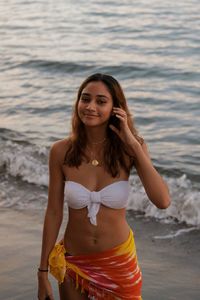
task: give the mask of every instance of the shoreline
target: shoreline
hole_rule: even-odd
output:
[[[163,224],[151,219],[144,219],[133,212],[127,211],[127,220],[134,232],[138,258],[143,275],[143,300],[191,300],[199,300],[200,288],[200,233],[198,229],[181,235],[175,238],[159,239],[155,239],[155,236],[162,236],[187,226],[174,224]],[[40,254],[42,233],[43,217],[44,212],[17,211],[9,209],[0,209],[0,230],[1,240],[0,251],[1,269],[0,273],[1,291],[1,297],[5,300],[14,300],[37,299],[37,270]],[[55,299],[58,299],[57,284],[51,275],[49,277],[53,287]]]

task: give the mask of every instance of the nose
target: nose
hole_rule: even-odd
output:
[[[91,111],[95,111],[95,103],[91,101],[91,102],[88,103],[86,107],[86,109],[90,110]]]

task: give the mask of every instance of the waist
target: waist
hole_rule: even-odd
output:
[[[118,211],[118,216],[107,218],[99,216],[98,221],[98,226],[95,226],[90,223],[87,218],[82,217],[78,218],[72,214],[67,226],[64,237],[64,245],[68,253],[73,255],[88,254],[92,253],[106,250],[114,247],[120,244],[125,241],[128,237],[130,230],[130,228],[126,220],[124,212],[120,214]]]

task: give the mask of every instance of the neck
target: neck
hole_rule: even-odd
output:
[[[101,130],[98,128],[91,128],[88,130],[86,130],[87,140],[87,144],[93,146],[102,144],[106,139],[106,130],[104,129],[105,130]]]

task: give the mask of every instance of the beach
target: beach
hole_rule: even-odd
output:
[[[162,239],[157,237],[163,236],[163,233],[167,235],[171,232],[176,231],[179,227],[182,228],[185,226],[175,224],[170,226],[151,219],[145,219],[129,211],[127,214],[127,219],[134,232],[136,242],[138,258],[143,275],[143,300],[199,300],[200,290],[199,291],[200,281],[200,250],[199,246],[196,242],[200,237],[199,229],[181,235],[175,238]],[[1,288],[1,300],[18,300],[37,299],[37,270],[39,259],[41,244],[43,213],[22,211],[7,209],[0,209],[0,234],[1,238],[0,253],[1,269],[0,276]],[[57,284],[50,274],[50,279],[53,285],[55,299],[58,299]],[[60,234],[62,236],[62,228]]]
[[[44,1],[1,0],[0,5],[0,41],[0,175],[0,300],[29,300],[37,299],[37,269],[39,264],[44,213],[47,202],[49,176],[48,169],[49,149],[55,141],[66,138],[71,133],[71,119],[78,88],[87,76],[96,73],[104,73],[114,76],[123,88],[130,112],[139,135],[143,137],[148,147],[153,164],[168,185],[172,202],[167,210],[159,210],[148,199],[134,168],[130,175],[131,190],[128,204],[127,219],[135,234],[139,262],[143,273],[143,300],[200,300],[200,167],[200,108],[199,101],[200,95],[199,22],[200,0],[174,1],[161,1],[155,0],[133,1],[129,0],[89,1]],[[55,297],[58,300],[57,284],[51,276]],[[59,236],[63,234],[64,223]]]

